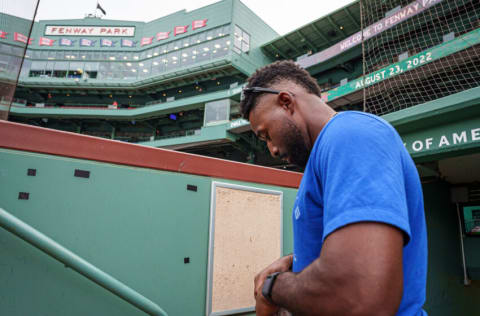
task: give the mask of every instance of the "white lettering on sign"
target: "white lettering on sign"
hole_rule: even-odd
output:
[[[45,35],[58,36],[117,36],[135,36],[135,27],[122,27],[124,26],[113,27],[101,26],[103,27],[93,26],[75,26],[47,25],[45,29]]]
[[[458,135],[457,133],[453,133],[453,143],[455,144],[463,142],[467,142],[467,135],[466,131],[464,131]]]
[[[433,138],[429,138],[427,139],[426,140],[426,148],[427,150],[430,149],[431,144],[432,146]]]
[[[358,89],[363,87],[365,83],[366,87],[367,86],[383,80],[386,78],[385,73],[386,75],[386,70],[383,70],[383,71],[376,73],[373,74],[365,78],[365,80],[359,80],[356,84],[355,88]]]
[[[413,141],[412,148],[415,152],[421,151],[423,148],[423,142],[419,140],[418,140],[414,142]]]
[[[449,147],[453,145],[458,145],[465,144],[473,142],[480,142],[480,128],[476,128],[469,130],[465,130],[458,132],[454,132],[450,134],[441,135],[436,137],[427,137],[423,139],[415,139],[411,141],[404,142],[405,147],[409,150],[416,152],[431,150],[437,148],[444,148]]]
[[[450,144],[446,136],[444,135],[442,135],[440,139],[439,147],[441,147],[445,145],[450,146]]]
[[[472,141],[475,141],[480,140],[480,128],[476,128],[478,129],[473,129],[471,132],[472,137]]]

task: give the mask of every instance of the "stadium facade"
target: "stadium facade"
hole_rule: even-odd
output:
[[[0,129],[5,136],[0,142],[4,162],[4,184],[13,183],[14,190],[35,190],[26,179],[17,180],[9,171],[37,165],[51,172],[57,163],[63,168],[79,165],[95,174],[111,174],[111,180],[81,186],[66,175],[57,176],[54,183],[71,188],[62,190],[68,197],[54,203],[48,189],[48,180],[39,180],[42,211],[56,217],[49,208],[71,208],[74,221],[83,222],[83,210],[104,205],[112,216],[123,204],[135,207],[129,199],[144,200],[147,209],[162,201],[178,205],[179,214],[185,214],[198,203],[207,206],[210,182],[220,179],[282,191],[284,199],[283,254],[291,252],[290,208],[299,174],[233,164],[184,155],[179,163],[164,152],[158,153],[152,148],[127,144],[133,143],[251,164],[298,171],[295,167],[270,157],[265,145],[254,137],[247,122],[240,117],[238,105],[246,78],[258,68],[276,60],[293,59],[310,72],[322,88],[322,98],[337,111],[360,110],[380,115],[397,129],[417,165],[423,184],[429,239],[429,270],[426,310],[432,315],[474,315],[480,307],[478,303],[480,272],[480,90],[480,4],[474,0],[379,0],[357,1],[288,33],[281,37],[239,0],[224,0],[193,11],[180,11],[150,22],[109,20],[91,15],[78,20],[51,20],[35,22],[29,39],[28,34],[30,21],[4,14],[0,34],[0,66],[4,76],[12,81],[24,47],[28,43],[9,117],[9,121],[79,134],[69,134],[4,122]],[[155,220],[183,225],[199,236],[198,241],[186,242],[182,234],[171,227],[161,227],[169,234],[161,237],[176,236],[175,246],[161,243],[168,255],[180,257],[181,247],[197,255],[190,272],[167,258],[167,271],[191,276],[182,278],[192,301],[181,303],[183,289],[167,274],[156,275],[152,266],[129,277],[128,264],[115,269],[114,254],[98,254],[98,248],[92,257],[142,289],[174,315],[198,315],[212,312],[211,270],[207,270],[208,214],[193,215],[201,227],[181,216],[177,222],[164,213],[155,215]],[[140,172],[124,165],[181,173],[177,177],[165,174],[161,180],[150,179],[150,185],[198,181],[199,192],[207,195],[196,201],[188,193],[168,190],[158,193],[140,182]],[[55,221],[43,221],[43,215],[30,215],[26,217],[84,253],[90,254],[89,241],[68,237],[68,228],[55,228]],[[3,207],[16,210],[16,216],[29,209],[19,197],[2,192]],[[77,291],[66,286],[70,291],[58,310],[73,315],[67,304],[76,304]],[[112,220],[115,225],[122,225],[122,220],[104,217],[90,228],[97,233]],[[109,307],[97,299],[103,295],[95,292],[91,299],[92,305],[108,314]],[[129,229],[138,232],[149,219],[143,212]],[[121,196],[113,195],[108,188],[123,185],[132,182],[131,190],[120,189]],[[166,288],[156,289],[154,284],[143,285],[149,274],[159,284],[165,279]],[[147,259],[138,259],[142,264],[163,261],[161,254],[153,254]],[[73,190],[86,190],[95,197],[85,202]],[[91,160],[122,166],[115,172],[107,165],[89,165]],[[14,256],[5,264],[10,267],[22,262],[22,256]],[[4,291],[0,297],[18,298],[20,291]],[[242,307],[213,315],[220,315],[250,311]],[[111,233],[122,242],[132,243],[117,230]],[[10,301],[6,310],[23,309]],[[38,309],[48,311],[48,304],[37,302]],[[114,245],[111,251],[119,253],[122,245]],[[104,196],[109,197],[113,206],[105,205]],[[155,162],[152,158],[165,159],[165,164]],[[23,263],[24,271],[36,270]],[[25,281],[25,277],[17,273],[15,279]],[[41,298],[47,302],[52,299],[42,293]],[[33,287],[38,290],[44,284],[40,281]],[[100,236],[109,239],[111,235],[101,232]],[[93,149],[83,150],[90,141]],[[80,134],[105,138],[93,139]]]
[[[240,161],[252,160],[255,152],[262,156],[265,150],[257,144],[253,147],[249,138],[230,133],[228,123],[239,117],[238,104],[242,84],[255,68],[273,61],[260,50],[262,44],[275,38],[279,35],[239,1],[224,1],[190,12],[180,11],[147,23],[109,20],[92,17],[76,20],[39,21],[34,24],[32,38],[20,76],[20,83],[15,96],[23,104],[13,103],[10,120],[47,127],[154,146],[178,149]],[[6,30],[9,34],[1,45],[16,45],[14,34],[22,21],[13,17]]]

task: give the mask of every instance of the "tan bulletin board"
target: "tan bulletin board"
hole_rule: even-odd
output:
[[[280,257],[282,253],[283,225],[282,221],[283,195],[282,191],[276,191],[217,182],[212,182],[212,189],[210,220],[210,228],[207,291],[207,316],[229,315],[244,312],[253,311],[255,303],[253,291],[255,275],[271,263]]]

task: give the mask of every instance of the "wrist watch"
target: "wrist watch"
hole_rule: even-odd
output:
[[[274,283],[278,275],[282,273],[280,272],[276,272],[267,276],[267,277],[264,282],[264,284],[262,290],[262,295],[272,304],[277,305],[273,302],[272,297],[272,291]]]

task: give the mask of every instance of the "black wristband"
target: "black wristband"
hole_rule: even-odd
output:
[[[273,301],[272,298],[272,291],[274,283],[278,275],[282,273],[280,272],[276,272],[274,273],[269,275],[265,280],[264,284],[262,288],[262,294],[271,304],[276,305]]]

